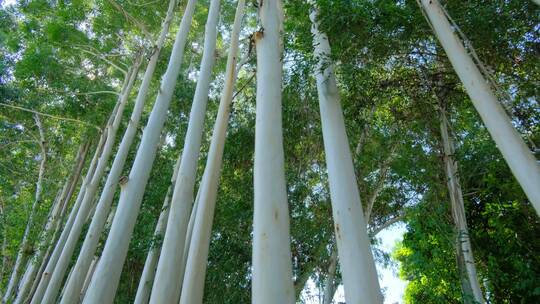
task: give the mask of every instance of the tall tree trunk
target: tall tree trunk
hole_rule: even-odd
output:
[[[94,154],[78,192],[76,200],[71,210],[68,218],[62,230],[62,232],[58,240],[55,244],[54,249],[41,276],[37,278],[39,282],[33,295],[32,298],[31,304],[40,304],[48,285],[52,273],[63,249],[83,200],[87,187],[91,180],[96,170],[97,164],[107,138],[107,132],[103,131],[101,134],[95,150]],[[117,103],[110,116],[107,124],[109,124],[113,121],[118,109],[119,103]]]
[[[236,67],[239,45],[239,38],[242,20],[244,14],[245,0],[239,0],[237,6],[231,37],[225,75],[225,85],[222,92],[218,113],[216,119],[206,164],[200,188],[200,196],[194,223],[191,241],[189,248],[181,294],[180,304],[195,304],[203,302],[203,296],[205,277],[212,226],[221,168],[223,153],[235,82],[238,71]]]
[[[335,280],[335,276],[337,268],[337,250],[333,249],[330,258],[330,262],[328,268],[328,273],[325,281],[323,299],[323,304],[331,304],[331,303],[333,299],[336,288]]]
[[[72,275],[66,284],[62,298],[60,303],[72,303],[80,298],[81,289],[94,256],[108,215],[110,211],[115,191],[131,147],[137,133],[137,129],[141,118],[148,91],[157,63],[162,48],[169,30],[176,6],[177,0],[170,0],[166,17],[165,17],[160,35],[157,40],[140,86],[132,114],[112,165],[89,228],[84,241]]]
[[[25,295],[26,291],[22,289],[16,300],[26,303],[31,299],[37,288],[41,277],[48,263],[50,257],[55,245],[58,240],[58,235],[62,227],[63,221],[67,211],[73,194],[77,187],[85,162],[89,149],[91,146],[91,141],[89,140],[84,143],[83,152],[81,153],[78,152],[75,160],[75,164],[73,170],[70,175],[67,185],[67,187],[62,190],[61,199],[62,209],[59,216],[54,224],[52,235],[42,259],[39,261],[36,273],[32,279],[30,287],[27,295]],[[67,189],[67,191],[63,191]]]
[[[119,107],[114,119],[106,128],[108,135],[102,152],[99,158],[95,173],[87,187],[82,203],[70,232],[52,275],[41,303],[44,304],[52,304],[56,302],[59,293],[67,270],[81,233],[93,206],[94,206],[96,193],[104,175],[114,148],[116,140],[116,135],[121,123],[124,110],[137,77],[140,66],[142,62],[143,55],[141,51],[137,56],[127,76],[128,80],[119,99]]]
[[[324,142],[335,230],[337,247],[340,260],[347,302],[354,303],[382,303],[383,299],[381,294],[365,221],[363,214],[344,122],[339,96],[332,65],[327,63],[330,57],[330,47],[327,36],[319,31],[318,26],[316,8],[310,15],[312,23],[312,32],[314,36],[313,44],[318,62],[315,73],[317,84]]]
[[[448,132],[448,124],[445,113],[445,109],[441,105],[440,110],[440,125],[441,135],[444,157],[443,157],[448,189],[450,198],[452,213],[457,231],[456,245],[458,260],[462,266],[457,268],[463,268],[462,272],[465,277],[461,276],[462,281],[466,281],[470,288],[464,289],[465,303],[484,303],[483,295],[479,283],[467,225],[463,197],[461,187],[458,176],[458,169],[457,164],[454,158],[454,144]],[[465,292],[469,289],[473,294]]]
[[[150,303],[177,303],[180,295],[184,272],[183,257],[186,233],[190,213],[193,202],[193,195],[196,178],[196,174],[203,129],[213,65],[214,65],[217,33],[217,25],[219,17],[220,0],[211,0],[205,30],[204,50],[199,77],[194,97],[178,173],[171,200],[169,217],[153,285],[150,299]]]
[[[83,303],[112,303],[119,281],[122,269],[127,253],[137,216],[139,212],[144,192],[157,151],[161,133],[166,117],[177,79],[180,72],[181,65],[188,34],[192,21],[196,0],[189,0],[177,34],[167,69],[163,77],[157,98],[142,136],[128,180],[121,188],[120,198],[115,216],[99,263],[96,269],[84,299]]]
[[[23,236],[13,270],[10,277],[6,291],[3,298],[3,302],[6,303],[10,300],[14,292],[18,282],[23,263],[27,256],[28,246],[31,246],[29,238],[30,236],[30,232],[33,227],[37,207],[41,201],[43,179],[45,171],[45,166],[47,158],[47,152],[45,134],[40,117],[36,114],[34,114],[34,119],[39,132],[40,162],[38,177],[36,184],[36,188],[34,200],[32,204]]]
[[[282,39],[283,23],[283,10],[281,0],[260,0],[258,5],[261,30],[254,34],[257,56],[256,132],[255,137],[254,182],[253,257],[252,300],[253,304],[276,303],[295,303],[291,261],[289,216],[284,167],[284,160],[281,107],[282,77],[282,57],[283,43]]]
[[[14,303],[22,303],[31,287],[37,272],[41,266],[42,260],[46,258],[47,253],[50,252],[49,248],[51,247],[56,228],[57,227],[56,223],[61,220],[65,211],[65,202],[73,183],[77,182],[84,163],[84,160],[89,147],[89,141],[81,144],[76,155],[73,168],[64,185],[58,194],[53,205],[52,209],[40,238],[40,241],[35,254],[32,258],[31,262],[26,269],[24,279],[21,283]]]
[[[175,183],[178,175],[178,170],[181,158],[178,158],[171,178],[171,185],[168,187],[166,195],[164,199],[163,205],[153,236],[153,241],[147,255],[135,298],[134,304],[148,304],[153,282],[155,277],[156,269],[161,250],[163,237],[167,224],[170,207],[170,200],[172,192],[172,187]],[[160,240],[157,242],[154,240]]]
[[[540,215],[540,171],[540,166],[520,135],[514,128],[510,120],[486,81],[468,53],[460,40],[455,34],[438,0],[421,0],[422,5],[437,36],[455,70],[483,121],[485,125],[510,168],[539,215]]]

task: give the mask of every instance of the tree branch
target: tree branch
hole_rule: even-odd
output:
[[[67,121],[74,122],[88,126],[92,127],[96,129],[101,133],[102,129],[99,127],[90,123],[71,118],[63,117],[44,113],[34,110],[21,107],[7,104],[3,103],[0,103],[0,106],[3,106],[23,111],[32,113],[38,115],[51,118],[58,120],[62,120]]]

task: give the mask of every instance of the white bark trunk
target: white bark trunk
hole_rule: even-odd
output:
[[[518,133],[513,127],[511,122],[486,81],[459,39],[454,33],[450,24],[437,0],[420,0],[438,38],[455,70],[487,128],[513,173],[536,210],[537,214],[540,214],[540,166],[535,158]]]
[[[219,0],[212,0],[210,4],[205,30],[204,50],[199,77],[194,97],[178,174],[171,200],[169,217],[153,285],[149,304],[177,303],[180,295],[184,271],[183,256],[186,233],[190,212],[193,202],[193,196],[198,160],[206,110],[212,70],[214,64],[217,33],[217,25],[219,17]]]
[[[352,160],[346,133],[344,120],[337,87],[332,65],[328,63],[330,55],[330,47],[327,36],[318,30],[317,13],[314,9],[311,14],[314,52],[318,62],[315,73],[317,84],[323,135],[331,197],[337,247],[342,271],[346,300],[351,303],[382,303],[383,299],[381,294],[365,221],[363,214]]]
[[[457,231],[456,247],[459,255],[463,257],[464,266],[467,278],[467,282],[470,287],[475,302],[480,303],[484,303],[483,295],[479,283],[467,225],[462,192],[458,176],[458,169],[457,164],[454,158],[454,144],[448,133],[448,123],[445,116],[444,109],[440,109],[440,123],[441,135],[444,152],[444,157],[445,171],[447,178],[447,183],[450,197],[452,214],[456,225]]]
[[[80,148],[75,159],[75,165],[61,194],[60,200],[62,207],[60,215],[56,220],[54,224],[52,235],[49,242],[46,247],[46,250],[42,258],[36,266],[37,270],[33,277],[31,277],[29,288],[28,290],[22,289],[19,292],[17,300],[21,302],[28,303],[32,297],[38,286],[39,280],[45,269],[58,238],[63,222],[63,220],[68,209],[71,198],[76,188],[82,172],[88,151],[91,145],[90,140],[81,145],[82,151]]]
[[[184,50],[194,11],[196,0],[189,0],[175,41],[167,69],[163,77],[158,95],[142,137],[128,180],[121,189],[120,198],[115,216],[102,255],[84,299],[83,303],[112,303],[116,291],[134,227],[143,197],[144,190],[149,178],[151,169],[156,155],[161,133],[181,66]]]
[[[337,252],[336,248],[332,248],[332,253],[330,257],[330,263],[328,269],[327,277],[325,280],[324,292],[323,297],[323,304],[331,304],[334,296],[336,283],[335,282],[335,276],[337,268]]]
[[[180,300],[180,304],[193,304],[202,303],[205,277],[209,246],[219,180],[226,134],[231,108],[233,93],[237,72],[236,67],[239,45],[239,37],[245,4],[245,0],[239,0],[237,6],[233,27],[225,75],[225,85],[222,93],[204,173],[200,188],[200,195],[191,238]]]
[[[105,184],[83,244],[72,275],[66,284],[62,298],[60,303],[74,303],[80,296],[85,277],[97,248],[101,234],[104,228],[105,222],[110,211],[116,188],[126,160],[133,142],[137,133],[137,129],[141,118],[149,87],[156,67],[160,52],[164,44],[174,14],[174,10],[176,6],[176,0],[170,0],[168,10],[163,23],[162,29],[148,64],[138,93],[130,120],[118,149]]]
[[[193,232],[193,227],[195,223],[195,219],[197,212],[199,202],[201,187],[199,187],[191,213],[187,229],[186,234],[183,256],[183,265],[184,269],[185,269],[189,252],[189,249]]]
[[[170,200],[172,192],[172,187],[175,183],[177,178],[179,165],[181,158],[178,158],[174,168],[171,180],[171,184],[168,188],[163,204],[162,210],[158,219],[153,236],[153,240],[161,239],[159,243],[152,243],[147,255],[135,298],[134,304],[147,304],[150,296],[152,284],[155,277],[156,269],[160,254],[161,253],[162,241],[167,224],[170,207]]]
[[[34,119],[39,132],[40,140],[39,144],[41,157],[37,182],[36,183],[36,188],[34,200],[32,204],[23,236],[13,270],[9,280],[8,285],[3,300],[4,303],[10,301],[17,285],[24,261],[26,257],[26,250],[29,245],[29,239],[30,231],[34,223],[34,219],[37,207],[41,200],[43,178],[45,171],[45,165],[47,157],[46,141],[42,124],[40,118],[37,114],[34,114]]]
[[[62,207],[61,195],[61,191],[59,191],[42,233],[41,234],[41,240],[38,245],[35,255],[30,259],[18,289],[14,303],[15,304],[22,303],[22,301],[25,297],[28,290],[31,286],[32,281],[37,271],[39,266],[39,262],[43,257],[47,249],[47,244],[51,235],[52,230],[56,221],[60,215]],[[67,188],[67,182],[66,185],[64,188]]]
[[[80,292],[80,296],[76,303],[80,303],[80,302],[84,296],[89,285],[94,272],[97,265],[99,261],[99,257],[95,256],[92,260],[92,262],[91,262],[85,278]],[[73,272],[70,274],[73,275]]]
[[[32,298],[31,304],[40,304],[47,287],[52,273],[55,267],[76,217],[85,194],[86,189],[91,180],[96,168],[98,161],[100,155],[108,133],[103,132],[100,137],[93,157],[90,163],[86,174],[80,187],[75,203],[72,208],[69,216],[66,222],[59,238],[55,245],[53,252],[42,275],[38,278],[39,283]],[[112,121],[116,113],[117,107],[115,107],[108,121]]]
[[[283,19],[282,2],[278,0],[259,1],[259,14],[262,30],[254,34],[257,54],[257,69],[256,122],[254,170],[254,209],[252,303],[256,304],[277,303],[287,304],[295,303],[292,276],[292,260],[290,248],[289,217],[284,169],[284,160],[281,107],[282,77],[282,43]]]
[[[92,178],[86,189],[84,197],[74,222],[53,272],[45,293],[41,303],[44,304],[52,304],[56,302],[59,293],[67,270],[81,233],[91,210],[95,202],[95,196],[108,164],[114,148],[116,140],[116,134],[119,129],[125,107],[129,99],[130,94],[137,77],[139,68],[142,62],[142,54],[139,54],[128,74],[128,80],[119,99],[119,106],[114,119],[106,128],[108,135],[102,152],[99,158],[95,173]]]

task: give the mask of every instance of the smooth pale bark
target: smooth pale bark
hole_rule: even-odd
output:
[[[85,278],[98,246],[100,237],[107,219],[118,183],[121,174],[130,149],[137,133],[137,129],[141,118],[148,91],[157,63],[162,48],[166,39],[173,16],[177,0],[170,0],[166,17],[165,17],[160,35],[156,43],[151,57],[148,64],[141,84],[138,93],[130,120],[118,149],[102,192],[89,228],[83,244],[72,275],[66,284],[62,298],[60,303],[73,303],[79,299]]]
[[[456,248],[458,256],[462,257],[466,280],[472,292],[473,299],[465,299],[467,303],[473,300],[478,303],[484,303],[484,298],[479,283],[467,225],[463,197],[461,187],[458,176],[458,169],[457,164],[454,158],[454,145],[452,140],[449,135],[448,128],[448,123],[443,109],[440,109],[440,126],[444,158],[445,171],[447,178],[447,183],[451,204],[452,213],[457,230]]]
[[[278,0],[270,1],[259,1],[259,10],[260,26],[264,29],[254,34],[257,54],[257,70],[256,123],[254,169],[254,209],[253,256],[252,303],[258,304],[271,303],[295,303],[292,276],[292,260],[290,248],[289,217],[284,169],[284,160],[281,107],[282,77],[282,63],[281,58],[283,46],[282,41],[283,19],[282,2]]]
[[[67,190],[69,179],[62,189],[58,191],[58,192],[52,206],[43,230],[40,234],[40,241],[37,247],[36,253],[29,259],[25,271],[18,288],[15,300],[12,302],[15,304],[22,303],[22,302],[30,288],[33,279],[40,266],[40,262],[48,250],[47,246],[55,225],[55,223],[61,215],[62,209],[62,192]]]
[[[83,152],[79,151],[75,159],[75,164],[67,183],[61,194],[62,209],[58,218],[55,222],[52,235],[49,243],[41,261],[36,265],[37,271],[30,280],[31,284],[28,293],[24,288],[20,290],[17,300],[26,303],[31,299],[37,288],[40,280],[34,278],[41,278],[56,243],[58,239],[58,235],[62,227],[64,217],[69,207],[69,203],[75,190],[76,190],[85,162],[87,154],[91,145],[91,141],[87,141],[83,145]],[[63,191],[67,189],[67,193]]]
[[[22,270],[23,262],[26,258],[27,247],[30,246],[29,239],[30,231],[33,226],[35,219],[36,210],[41,201],[42,189],[42,184],[45,171],[45,166],[47,158],[47,154],[46,141],[43,128],[40,117],[36,114],[34,114],[34,120],[38,129],[39,133],[40,161],[39,171],[36,186],[34,200],[31,206],[27,223],[16,259],[15,264],[8,283],[3,299],[3,303],[10,301],[19,280],[20,273]]]
[[[330,47],[327,36],[319,31],[317,20],[317,12],[315,8],[311,13],[314,53],[318,61],[315,72],[316,76],[326,160],[327,164],[336,240],[343,279],[347,303],[382,303],[383,299],[380,289],[361,203],[343,117],[340,100],[332,65],[327,63],[330,57]]]
[[[66,211],[66,201],[69,201],[72,190],[79,179],[86,155],[90,146],[89,140],[79,146],[72,170],[62,188],[59,192],[54,202],[53,207],[45,225],[45,228],[41,234],[40,241],[37,250],[32,259],[32,263],[30,263],[26,269],[24,277],[17,292],[17,296],[14,303],[22,303],[28,293],[31,289],[36,275],[44,268],[43,261],[47,260],[57,233],[58,222],[61,221]]]
[[[157,98],[142,136],[128,180],[121,188],[120,198],[117,209],[99,264],[96,269],[84,299],[83,303],[99,303],[103,304],[112,303],[116,291],[134,227],[145,189],[156,154],[160,139],[160,135],[165,121],[175,86],[180,70],[185,46],[195,7],[196,0],[189,0],[186,7],[175,41],[167,69],[163,77]]]
[[[31,304],[40,304],[48,285],[52,273],[60,256],[65,243],[68,237],[80,207],[86,191],[86,189],[92,178],[95,172],[99,157],[100,156],[107,137],[107,132],[103,132],[100,137],[95,152],[87,170],[87,172],[80,187],[76,200],[72,208],[69,216],[63,228],[61,235],[55,245],[46,267],[42,274],[38,279],[39,283],[32,297]],[[113,121],[117,111],[119,103],[117,103],[110,116],[108,122],[109,123]]]
[[[61,288],[67,270],[81,233],[95,202],[95,196],[108,164],[114,148],[116,140],[116,135],[121,123],[124,110],[127,104],[132,89],[137,78],[139,68],[142,62],[142,53],[137,56],[127,76],[129,79],[122,91],[119,100],[119,106],[114,119],[106,128],[108,134],[94,174],[86,189],[84,197],[74,222],[53,272],[45,293],[41,303],[44,304],[51,304],[55,303]]]
[[[82,287],[80,294],[80,299],[76,302],[79,303],[80,301],[84,296],[89,285],[94,272],[97,265],[99,261],[99,257],[96,256],[92,261],[89,268]],[[73,273],[72,271],[71,276]]]
[[[186,233],[193,200],[194,190],[198,160],[206,110],[212,70],[214,64],[217,33],[217,25],[219,17],[220,1],[212,0],[210,4],[205,30],[205,35],[201,67],[192,106],[178,174],[174,187],[170,207],[169,217],[153,285],[149,303],[161,304],[166,303],[177,303],[180,295],[184,271],[183,256]]]
[[[216,119],[206,164],[200,188],[200,195],[194,223],[192,236],[189,249],[181,295],[180,304],[193,304],[202,303],[203,299],[204,285],[210,239],[221,168],[226,134],[231,108],[233,93],[237,72],[236,65],[239,46],[239,38],[242,19],[244,14],[245,0],[239,0],[237,6],[232,32],[230,45],[226,68],[224,86]],[[220,2],[216,0],[212,2]]]
[[[183,257],[183,265],[184,269],[185,269],[189,252],[189,247],[190,247],[193,230],[197,209],[198,209],[200,194],[201,187],[199,187],[191,213],[187,229],[184,248]]]
[[[533,0],[533,2],[534,2],[538,5],[540,5],[540,0]]]
[[[144,304],[148,303],[151,291],[152,284],[154,280],[158,261],[161,250],[162,239],[166,229],[170,207],[170,200],[172,192],[172,185],[174,185],[177,178],[180,159],[178,157],[171,179],[171,184],[168,188],[163,204],[162,210],[158,219],[153,236],[153,240],[159,240],[159,242],[153,242],[148,252],[141,277],[139,283],[135,299],[134,304]]]
[[[325,282],[323,298],[323,304],[331,304],[334,296],[336,283],[335,285],[335,276],[337,268],[337,250],[333,249],[330,258],[330,262],[328,268],[328,273]]]
[[[462,82],[475,107],[514,175],[536,210],[537,214],[540,214],[540,166],[520,135],[514,128],[510,120],[485,79],[467,52],[463,44],[455,34],[438,1],[434,0],[421,0],[422,5],[438,38],[455,70]]]

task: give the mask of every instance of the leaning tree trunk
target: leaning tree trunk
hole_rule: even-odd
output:
[[[312,22],[313,44],[318,62],[315,73],[317,81],[323,135],[331,197],[336,238],[347,302],[354,303],[382,303],[383,299],[381,294],[365,221],[361,207],[360,199],[350,151],[337,87],[332,65],[328,63],[330,55],[330,47],[327,36],[318,30],[317,13],[316,9],[311,12],[310,17]]]
[[[160,53],[165,41],[175,10],[177,0],[170,0],[168,9],[159,38],[156,42],[153,52],[148,64],[137,96],[132,114],[114,160],[98,203],[79,255],[72,274],[66,284],[62,298],[61,303],[73,303],[79,299],[82,287],[87,273],[94,256],[108,215],[110,210],[116,188],[131,146],[137,133],[137,129],[141,118],[148,91],[157,63]]]
[[[163,202],[163,206],[153,235],[152,240],[145,262],[142,274],[138,286],[134,304],[147,304],[150,296],[152,284],[155,278],[156,268],[161,250],[162,240],[167,224],[170,207],[170,201],[172,190],[172,185],[176,183],[178,168],[180,163],[180,159],[179,157],[175,165],[171,179],[171,184],[168,188]]]
[[[289,217],[285,179],[281,108],[282,72],[282,52],[283,10],[281,0],[261,0],[258,5],[260,22],[262,29],[254,34],[257,56],[257,78],[255,152],[254,165],[254,194],[253,245],[252,302],[256,304],[271,303],[295,303],[291,259],[289,225]]]
[[[61,221],[66,210],[66,203],[69,199],[73,185],[77,183],[81,172],[90,143],[89,141],[81,144],[76,155],[73,168],[64,185],[60,191],[55,202],[54,206],[43,231],[41,235],[41,240],[32,261],[28,266],[25,272],[24,279],[21,283],[14,303],[21,303],[25,300],[27,295],[31,288],[37,273],[44,261],[47,257],[55,237],[56,233],[57,223]]]
[[[157,151],[161,133],[166,117],[177,79],[180,71],[184,50],[194,11],[196,0],[189,0],[177,34],[168,66],[162,80],[158,95],[142,137],[133,165],[128,178],[121,188],[120,198],[115,216],[99,263],[92,278],[84,299],[83,303],[112,303],[120,278],[122,267],[124,263],[144,192]]]
[[[3,300],[4,303],[10,301],[18,282],[23,263],[26,258],[26,254],[27,248],[30,244],[29,238],[31,229],[35,220],[35,216],[37,207],[41,201],[43,179],[45,171],[45,165],[47,158],[47,152],[45,135],[41,120],[37,114],[34,114],[34,119],[39,132],[39,144],[41,155],[38,177],[36,184],[36,188],[34,200],[31,207],[27,223],[20,246],[12,273],[11,274]]]
[[[75,171],[70,174],[71,178],[66,195],[62,195],[62,208],[60,217],[56,221],[53,230],[52,236],[45,253],[41,261],[28,293],[27,297],[20,300],[27,304],[33,296],[38,286],[41,277],[44,272],[52,253],[56,243],[58,240],[58,235],[62,227],[65,215],[69,207],[69,203],[77,187],[84,166],[88,151],[91,146],[91,142],[90,140],[86,142],[82,156],[76,157],[76,166],[74,167]]]
[[[335,276],[337,268],[337,252],[334,248],[330,257],[330,262],[328,268],[328,273],[325,281],[323,299],[323,304],[331,304],[333,299],[336,288],[334,287],[336,286],[335,281]]]
[[[205,168],[200,188],[200,196],[198,203],[197,212],[194,219],[193,231],[187,259],[181,295],[180,304],[197,304],[203,302],[203,296],[205,277],[213,218],[215,206],[227,128],[232,103],[234,86],[237,74],[236,64],[239,45],[239,38],[244,11],[245,1],[239,0],[237,6],[233,27],[224,81],[225,85],[222,93]]]
[[[457,230],[456,246],[458,259],[461,262],[458,268],[463,268],[464,276],[460,275],[461,279],[471,287],[464,290],[465,296],[465,303],[484,303],[484,299],[478,279],[472,248],[467,225],[463,197],[461,187],[458,176],[458,169],[457,164],[454,158],[454,144],[448,133],[448,123],[446,117],[444,108],[440,106],[440,125],[441,135],[444,157],[443,157],[448,189],[450,198],[452,213]],[[467,290],[472,291],[472,294],[465,292]]]
[[[41,276],[37,280],[39,282],[32,298],[31,304],[40,304],[48,285],[52,273],[61,254],[62,250],[71,230],[85,194],[88,185],[92,179],[96,169],[99,157],[100,156],[107,137],[107,132],[102,132],[98,141],[95,152],[87,170],[87,172],[80,187],[75,203],[72,208],[68,218],[64,226],[60,236],[54,247],[54,249]],[[108,120],[108,124],[113,121],[118,109],[119,103],[117,103]]]
[[[122,91],[119,102],[119,107],[114,120],[107,127],[107,138],[102,152],[99,158],[95,173],[87,187],[84,197],[70,232],[52,275],[41,303],[44,304],[52,304],[56,302],[59,293],[67,270],[81,233],[90,213],[95,201],[95,196],[108,164],[114,148],[116,140],[116,135],[121,123],[124,109],[127,104],[132,89],[137,78],[139,68],[142,62],[142,51],[137,56],[127,76],[128,80]]]
[[[204,50],[199,77],[193,101],[179,169],[170,205],[170,211],[161,251],[150,298],[150,303],[177,303],[180,295],[184,270],[183,255],[186,233],[190,212],[193,202],[193,195],[196,177],[197,166],[203,130],[212,70],[214,64],[220,1],[211,0],[205,31]]]
[[[463,44],[455,34],[438,0],[421,0],[422,5],[437,36],[457,74],[461,80],[476,109],[480,115],[485,125],[517,180],[540,216],[540,166],[535,158],[513,126],[510,120],[488,84],[466,50]]]

